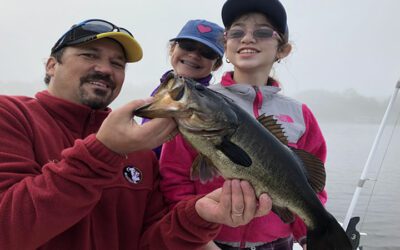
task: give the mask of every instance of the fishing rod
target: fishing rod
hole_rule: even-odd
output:
[[[361,190],[367,180],[367,176],[368,170],[371,164],[372,159],[376,152],[378,144],[379,144],[385,127],[387,122],[388,117],[393,107],[393,104],[395,101],[400,88],[400,78],[396,84],[394,92],[392,95],[379,128],[366,162],[363,169],[362,173],[355,191],[352,198],[350,205],[347,211],[347,213],[343,222],[343,227],[350,238],[352,242],[353,246],[359,242],[360,235],[355,228],[355,225],[360,221],[359,217],[352,217],[355,208],[360,195]]]

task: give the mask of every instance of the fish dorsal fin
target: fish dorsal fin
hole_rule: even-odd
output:
[[[285,223],[290,223],[294,222],[295,218],[294,214],[287,208],[283,207],[279,207],[274,205],[272,207],[272,211]]]
[[[316,157],[312,154],[300,149],[291,148],[301,160],[306,170],[308,181],[315,192],[321,192],[325,186],[326,180],[326,173],[325,169],[324,164],[320,159]]]
[[[281,125],[277,123],[277,121],[273,116],[273,115],[266,116],[264,113],[257,118],[258,121],[280,141],[284,144],[287,145],[288,145],[288,141],[287,137],[284,132],[284,130]]]
[[[239,165],[246,167],[250,167],[252,163],[252,161],[249,155],[241,148],[235,144],[225,137],[219,145],[216,145],[216,148],[222,152],[224,154],[233,162]]]
[[[322,191],[325,186],[326,179],[326,175],[325,168],[323,163],[320,159],[309,153],[303,150],[297,149],[290,147],[302,161],[306,171],[308,180],[311,186],[316,193]],[[263,114],[256,119],[280,141],[284,144],[288,146],[288,140],[281,125],[277,123],[277,120],[271,115],[267,116]]]
[[[204,155],[199,153],[198,155],[193,162],[190,175],[191,175],[191,180],[195,180],[199,179],[202,184],[204,184],[208,182],[209,181],[213,180],[214,177],[220,176],[218,170],[214,165],[210,159]]]

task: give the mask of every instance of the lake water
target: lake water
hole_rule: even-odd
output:
[[[400,249],[400,149],[400,131],[399,126],[394,126],[396,117],[392,117],[392,123],[385,129],[375,157],[371,161],[370,170],[367,176],[371,180],[366,182],[362,191],[355,210],[352,216],[360,216],[361,220],[357,227],[358,231],[368,233],[367,237],[362,235],[360,244],[365,250],[376,249]],[[328,146],[328,157],[326,165],[327,171],[327,185],[328,199],[327,208],[339,221],[343,221],[351,201],[352,197],[378,130],[380,124],[330,123],[319,122]]]

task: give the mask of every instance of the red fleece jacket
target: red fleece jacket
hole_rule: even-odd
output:
[[[136,152],[125,158],[109,150],[95,138],[95,133],[110,110],[96,111],[85,106],[74,104],[50,95],[47,91],[37,93],[36,98],[0,96],[0,216],[0,249],[58,249],[178,249],[196,249],[216,236],[220,226],[202,220],[195,211],[194,204],[198,197],[181,203],[167,214],[159,188],[159,173],[157,161],[152,151]],[[133,167],[138,175],[137,183],[129,182],[127,167]]]

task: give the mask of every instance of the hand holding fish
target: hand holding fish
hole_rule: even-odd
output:
[[[171,118],[156,118],[142,125],[137,124],[133,118],[133,111],[139,107],[142,106],[151,101],[151,98],[143,100],[135,100],[117,109],[112,111],[104,121],[96,136],[98,140],[111,150],[120,154],[124,154],[136,151],[155,148],[167,140],[171,135],[175,135],[177,133],[176,124]]]
[[[212,192],[197,201],[196,206],[196,210],[202,218],[208,221],[227,225],[233,227],[244,225],[251,221],[253,218],[265,215],[269,213],[272,206],[272,202],[268,195],[264,194],[261,195],[258,202],[254,190],[249,183],[250,182],[234,179],[225,181],[223,187]]]

